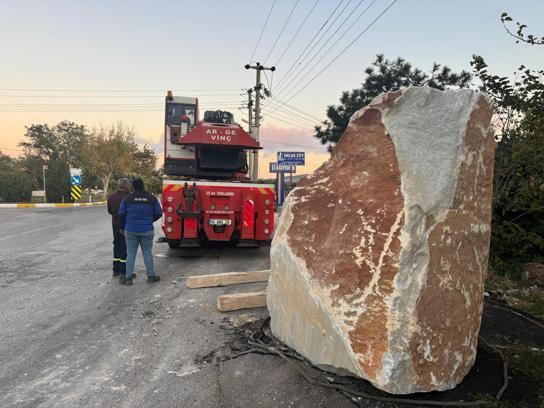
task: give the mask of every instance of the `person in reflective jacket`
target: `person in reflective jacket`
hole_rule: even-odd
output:
[[[121,232],[121,224],[119,214],[119,209],[122,201],[129,192],[129,180],[126,178],[120,178],[118,181],[118,190],[107,199],[107,207],[108,213],[112,216],[113,244],[113,276],[116,277],[125,275],[126,257],[126,247],[125,238]]]
[[[147,283],[154,283],[159,281],[160,277],[155,274],[153,267],[153,259],[152,252],[154,233],[153,222],[161,218],[162,214],[162,209],[158,200],[152,195],[144,190],[144,182],[140,179],[136,179],[131,183],[134,189],[133,193],[126,196],[120,206],[119,213],[123,232],[125,237],[127,252],[126,273],[125,277],[120,279],[121,284],[132,285],[135,260],[139,245],[142,251],[144,261],[147,271]]]

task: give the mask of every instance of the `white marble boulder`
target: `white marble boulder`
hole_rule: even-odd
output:
[[[286,200],[271,250],[271,272],[267,299],[273,334],[317,365],[345,371],[369,381],[378,388],[393,394],[402,394],[454,388],[465,377],[475,361],[483,304],[484,282],[487,269],[490,233],[493,164],[495,142],[491,125],[492,107],[484,95],[474,90],[440,90],[424,87],[415,87],[384,94],[353,115],[347,129],[326,163],[299,184]]]

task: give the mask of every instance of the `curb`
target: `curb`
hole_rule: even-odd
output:
[[[86,203],[20,203],[0,204],[0,209],[5,208],[65,208],[84,207],[88,207],[104,205],[106,204],[106,201],[100,201],[102,202]]]

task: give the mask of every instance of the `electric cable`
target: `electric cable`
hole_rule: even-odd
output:
[[[314,40],[318,37],[319,33],[323,30],[344,0],[340,0],[340,1],[319,29],[314,36],[299,55],[293,62],[289,68],[282,76],[279,80],[278,85],[279,86],[283,83],[292,71],[302,64],[308,55],[312,52],[315,47],[321,40],[344,12],[349,5],[353,0],[348,0],[348,1],[334,19],[325,31],[319,37],[314,44]],[[310,46],[312,47],[308,52],[308,49]]]
[[[311,8],[302,22],[299,26],[299,27],[294,34],[284,50],[281,54],[276,63],[275,66],[278,66],[282,59],[285,54],[290,47],[300,31],[319,2],[321,0],[316,0],[314,4]]]
[[[276,95],[281,95],[285,89],[293,89],[289,85],[304,72],[307,66],[313,62],[325,47],[335,36],[338,32],[347,22],[355,12],[361,5],[365,0],[360,0],[357,4],[351,11],[347,16],[328,38],[313,55],[308,62],[304,65],[300,65],[301,69],[285,84],[281,88],[277,90]],[[367,9],[368,11],[368,6],[352,23],[348,29],[336,40],[335,45],[345,34],[362,16]],[[310,73],[317,64],[316,63],[310,67]],[[333,47],[331,46],[327,52]]]
[[[296,107],[287,103],[281,99],[274,96],[271,96],[275,103],[276,102],[282,104],[282,105],[300,113],[312,120],[320,122],[323,119],[320,119]]]
[[[314,148],[315,146],[304,145],[300,144],[296,144],[285,142],[275,141],[264,138],[260,138],[260,142],[261,141],[274,144],[281,145],[306,148]]]
[[[264,60],[263,65],[265,65],[268,59],[275,48],[284,31],[292,16],[294,11],[300,0],[296,0],[284,24],[272,46],[270,50]]]
[[[298,123],[294,119],[290,118],[288,119],[269,114],[266,116],[268,116],[281,122],[284,122],[290,124],[299,128],[304,129],[313,128],[313,126],[311,125],[306,124]]]
[[[306,87],[316,79],[342,55],[363,35],[392,7],[398,0],[394,0],[373,20],[339,53],[322,69],[306,83],[303,87],[290,97],[285,100],[288,102],[303,91]]]
[[[127,93],[132,92],[159,92],[163,93],[166,91],[163,89],[139,89],[141,90],[133,89],[54,89],[32,88],[0,88],[0,91],[12,91],[16,92],[23,91],[50,92],[79,92],[100,93],[123,92]],[[211,89],[172,89],[173,92],[197,92],[236,91],[243,89],[241,88],[231,88]]]
[[[284,113],[288,115],[293,115],[300,119],[300,120],[308,122],[312,124],[312,127],[315,123],[315,121],[300,114],[295,111],[290,110],[289,111],[287,107],[281,106],[281,104],[273,100],[269,100],[268,103],[272,104],[272,108],[276,108]]]
[[[104,99],[111,98],[160,98],[163,96],[153,95],[0,95],[0,98],[100,98]],[[236,93],[231,93],[229,94],[215,94],[201,95],[204,97],[222,97],[240,95]]]
[[[266,28],[271,14],[273,9],[276,2],[276,0],[273,0],[272,4],[270,8],[264,24],[254,49],[249,60],[251,62],[259,45],[262,38],[264,32]]]

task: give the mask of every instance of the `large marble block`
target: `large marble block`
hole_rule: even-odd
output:
[[[267,298],[272,332],[281,340],[316,364],[367,379],[378,388],[396,394],[449,389],[460,383],[474,363],[483,306],[484,280],[487,268],[490,236],[494,138],[491,126],[492,107],[484,95],[474,90],[441,90],[413,87],[401,91],[383,94],[366,107],[354,114],[346,131],[327,162],[302,182],[287,198],[271,248],[271,273]]]

